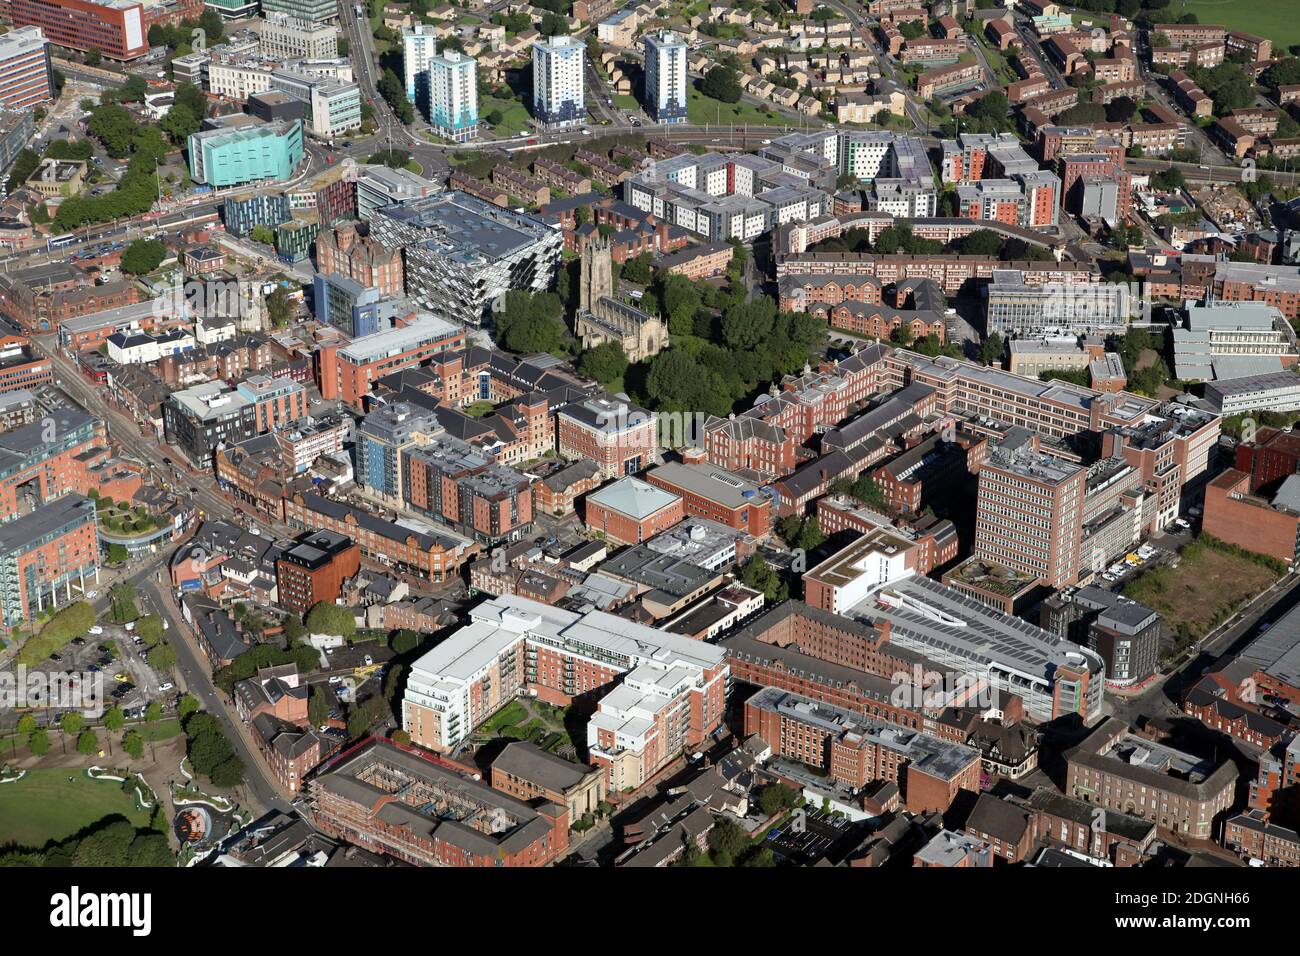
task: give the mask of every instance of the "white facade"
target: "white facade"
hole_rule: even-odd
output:
[[[539,122],[550,128],[561,128],[581,125],[587,118],[584,95],[584,77],[586,58],[585,44],[572,36],[553,36],[534,43],[532,48],[534,89],[533,114]]]
[[[456,142],[463,142],[473,138],[478,130],[477,65],[474,59],[455,51],[448,51],[443,54],[429,58],[428,73],[429,103],[428,112],[430,124],[439,135]]]
[[[647,36],[644,40],[645,66],[645,107],[651,118],[660,123],[685,123],[687,119],[688,80],[687,75],[687,46],[682,39],[669,30],[659,34]]]
[[[417,100],[417,80],[428,72],[430,58],[437,54],[437,39],[432,24],[418,24],[412,28],[404,28],[402,32],[404,76],[407,99],[414,104]]]

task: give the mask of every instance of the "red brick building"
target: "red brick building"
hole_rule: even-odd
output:
[[[775,509],[771,494],[753,483],[713,465],[697,462],[693,463],[667,463],[648,472],[645,477],[648,482],[681,498],[685,514],[707,518],[759,538],[768,535],[772,529]]]
[[[335,602],[342,591],[342,583],[360,570],[360,549],[350,538],[329,530],[318,530],[302,534],[276,559],[276,571],[278,602],[281,608],[303,615],[319,602]]]
[[[628,476],[587,495],[583,505],[583,519],[587,527],[602,534],[607,541],[622,544],[638,544],[682,521],[686,513],[682,497],[634,477]]]

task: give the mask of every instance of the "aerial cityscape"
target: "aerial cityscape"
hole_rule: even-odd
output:
[[[1192,870],[1227,876],[1300,863],[1300,162],[1300,7],[1240,0],[450,0],[0,0],[0,866],[32,868],[727,868]],[[78,890],[65,884],[50,925],[95,926]],[[1219,927],[1244,927],[1230,897],[1209,899]]]

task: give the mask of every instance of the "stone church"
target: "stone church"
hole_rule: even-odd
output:
[[[668,330],[665,322],[614,296],[611,246],[608,238],[598,234],[592,236],[585,245],[581,258],[579,307],[574,319],[574,332],[585,350],[612,341],[620,342],[629,361],[634,363],[654,356],[668,345]]]

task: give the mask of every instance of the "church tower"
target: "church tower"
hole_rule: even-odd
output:
[[[598,232],[593,234],[584,246],[580,264],[580,295],[579,308],[583,311],[592,311],[600,299],[613,296],[612,259],[610,240]]]

